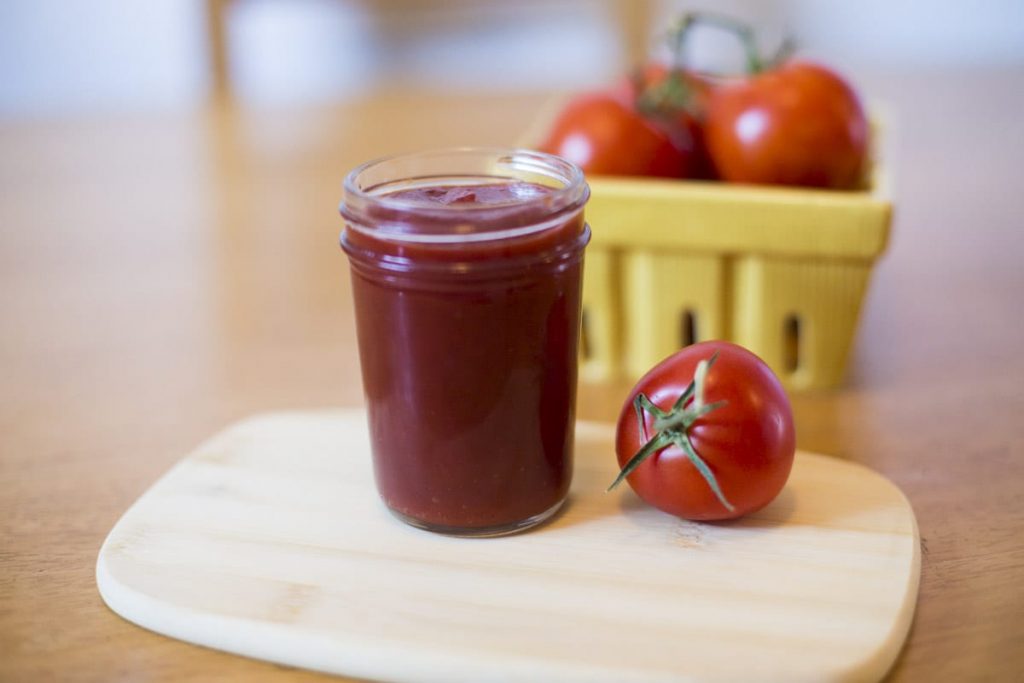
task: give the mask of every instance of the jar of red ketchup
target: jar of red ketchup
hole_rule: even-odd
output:
[[[350,261],[360,359],[377,487],[385,504],[400,520],[431,531],[470,536],[491,536],[515,532],[536,525],[553,515],[566,499],[571,477],[583,254],[591,233],[582,216],[590,192],[579,168],[555,156],[530,151],[463,148],[398,156],[365,163],[346,176],[341,213],[346,223],[340,242]]]

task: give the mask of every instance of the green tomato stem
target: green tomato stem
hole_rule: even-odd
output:
[[[716,478],[705,461],[697,454],[687,434],[683,433],[672,441],[685,452],[691,462],[703,477],[718,499],[727,510],[731,512],[735,511],[735,507],[726,498],[719,485]]]
[[[751,26],[730,16],[706,12],[689,12],[682,15],[669,32],[668,41],[673,57],[673,69],[682,70],[686,67],[686,47],[694,28],[702,25],[719,29],[732,34],[740,41],[744,51],[747,74],[756,74],[777,66],[792,54],[794,43],[789,37],[784,41],[778,52],[770,59],[763,58],[757,45],[755,32]]]
[[[655,452],[669,445],[672,441],[672,435],[667,432],[662,432],[646,442],[636,454],[627,462],[611,485],[605,491],[609,492],[615,488],[647,458]]]
[[[724,494],[714,474],[708,465],[695,450],[689,436],[689,430],[695,422],[709,413],[726,405],[726,401],[719,401],[708,404],[704,403],[704,394],[708,371],[717,359],[717,351],[708,359],[701,360],[698,364],[693,379],[667,412],[662,410],[640,391],[633,402],[640,433],[645,442],[641,447],[625,464],[607,491],[613,490],[646,459],[670,445],[675,445],[680,448],[704,479],[722,505],[731,512],[735,510]],[[653,417],[653,426],[656,433],[652,438],[648,438],[645,417],[645,412]]]

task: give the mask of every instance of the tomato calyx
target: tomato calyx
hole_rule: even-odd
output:
[[[704,479],[721,504],[731,512],[736,510],[723,493],[717,479],[706,462],[695,450],[689,436],[689,429],[695,422],[712,411],[725,406],[725,401],[705,403],[704,392],[707,373],[718,357],[717,351],[709,359],[701,360],[698,364],[693,378],[668,412],[661,409],[640,391],[632,401],[639,425],[639,429],[645,443],[625,464],[607,491],[611,491],[650,456],[671,445],[677,446],[687,457]],[[648,439],[645,411],[653,417],[654,436]]]
[[[661,118],[668,119],[681,112],[695,117],[699,114],[695,101],[695,96],[691,86],[687,84],[682,72],[677,69],[672,69],[661,83],[641,89],[636,101],[636,107],[639,112],[650,118]]]

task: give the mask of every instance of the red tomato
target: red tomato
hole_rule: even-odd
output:
[[[787,397],[777,377],[759,357],[742,347],[728,342],[710,341],[688,346],[658,364],[637,383],[618,420],[616,446],[618,461],[631,487],[646,502],[668,513],[692,520],[717,520],[734,518],[760,509],[776,497],[788,479],[796,450],[792,411]],[[646,451],[647,455],[630,472],[630,464]],[[697,368],[704,361],[703,378]]]
[[[733,182],[799,185],[841,189],[856,188],[862,184],[868,160],[869,128],[862,106],[855,92],[840,76],[822,66],[805,62],[790,62],[780,67],[715,88],[708,104],[705,139],[712,160],[721,179]]]
[[[688,69],[674,69],[670,66],[659,62],[651,62],[639,69],[632,77],[624,79],[613,90],[627,101],[636,102],[642,94],[658,87],[663,87],[670,74],[679,74],[685,87],[689,89],[689,93],[693,98],[692,105],[690,110],[691,118],[701,118],[713,91],[721,79],[711,75]]]
[[[646,118],[621,98],[609,93],[599,93],[579,96],[570,102],[557,118],[548,138],[540,148],[544,151],[558,155],[580,166],[585,173],[613,175],[639,175],[669,177],[680,177],[686,174],[689,162],[689,154],[685,141],[676,139],[670,129]]]
[[[659,113],[654,114],[662,124],[674,132],[675,137],[688,152],[689,162],[683,177],[693,179],[713,179],[715,174],[705,146],[703,127],[701,123],[714,82],[702,74],[687,70],[673,70],[669,65],[653,62],[645,65],[631,77],[622,80],[613,90],[616,95],[643,113],[647,107]],[[670,77],[678,79],[674,84],[669,82]]]

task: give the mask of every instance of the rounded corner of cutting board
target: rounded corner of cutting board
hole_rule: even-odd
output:
[[[293,666],[371,678],[417,681],[510,679],[559,681],[622,680],[625,671],[635,680],[727,680],[747,658],[762,674],[745,680],[878,680],[897,659],[913,618],[920,568],[919,533],[910,503],[894,483],[862,464],[800,452],[791,482],[798,495],[783,508],[730,525],[704,526],[665,516],[597,488],[614,470],[608,425],[578,423],[577,477],[571,507],[553,523],[532,533],[485,541],[439,537],[407,528],[380,511],[367,462],[364,413],[347,411],[269,412],[237,421],[173,468],[127,511],[107,536],[96,560],[96,582],[102,599],[115,613],[145,628],[192,643]],[[754,562],[792,583],[752,580],[736,565]],[[852,623],[858,647],[844,645],[832,620]],[[680,576],[689,573],[710,584],[711,594],[690,591]],[[815,506],[838,505],[842,515],[816,520]],[[808,576],[851,595],[834,595],[799,580]],[[631,629],[648,639],[623,646],[621,634]],[[641,557],[649,586],[632,581]],[[819,640],[836,649],[834,656],[814,651]],[[685,612],[700,615],[702,622],[691,630]],[[804,601],[789,605],[781,596],[805,594]],[[296,462],[288,445],[301,447],[304,459]],[[629,552],[609,554],[607,549],[624,542]],[[679,650],[680,633],[696,643]],[[728,634],[728,648],[711,637]],[[815,601],[834,599],[834,611]],[[346,496],[327,493],[345,485]],[[213,567],[219,578],[205,586]],[[747,619],[746,631],[731,622]]]

